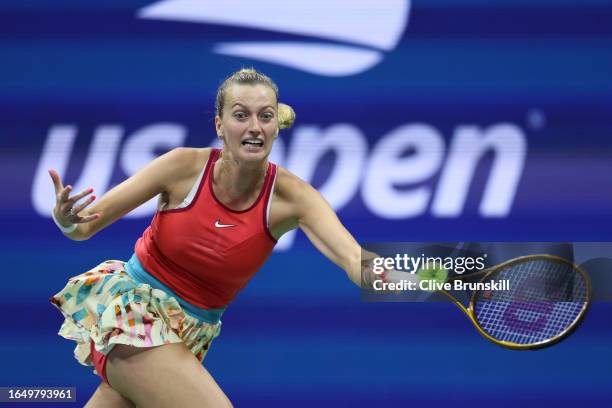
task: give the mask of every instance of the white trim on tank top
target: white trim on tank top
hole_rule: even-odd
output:
[[[275,182],[278,170],[278,166],[277,168],[272,181],[272,185],[270,189],[270,193],[268,199],[266,211],[266,226],[269,227],[269,217],[271,204],[275,185]]]
[[[190,205],[197,192],[207,166],[208,158],[202,169],[197,179],[193,185],[189,193],[188,194],[177,207],[169,209],[161,209],[162,204],[161,198],[161,194],[158,203],[158,211],[163,212],[167,210],[171,210],[184,208]]]

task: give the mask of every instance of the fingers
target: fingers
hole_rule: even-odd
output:
[[[48,172],[54,185],[55,190],[56,194],[60,194],[59,193],[63,188],[63,187],[60,176],[59,175],[54,169],[50,168],[49,167]]]
[[[77,194],[71,197],[69,195],[70,191],[72,191],[72,186],[69,185],[63,188],[58,198],[59,207],[65,212],[67,213],[74,208],[74,215],[80,211],[87,205],[92,201],[87,202],[87,204],[76,207],[75,208],[75,204],[80,200],[94,191],[92,187],[84,190]]]
[[[65,187],[60,191],[58,201],[63,204],[67,201],[68,201],[68,199],[70,191],[72,191],[72,186],[69,185]]]
[[[74,204],[89,194],[93,193],[93,188],[89,188],[84,190],[72,197],[68,197],[72,190],[72,186],[68,185],[64,187],[61,181],[59,174],[53,169],[49,167],[48,172],[52,180],[57,196],[58,207],[63,209],[66,212],[70,211]],[[91,200],[84,205],[75,208],[74,213],[75,215],[94,200]]]
[[[62,188],[60,192],[57,194],[56,201],[56,207],[59,211],[60,216],[70,217],[69,213],[74,203],[68,201],[68,197],[69,193],[72,189],[71,185],[66,187]]]
[[[89,205],[96,199],[96,195],[92,195],[86,200],[82,203],[76,206],[72,207],[72,211],[71,212],[75,215],[77,215],[84,209]]]
[[[79,193],[74,196],[67,199],[73,203],[75,203],[84,197],[93,192],[93,188],[88,188]]]
[[[57,192],[57,209],[56,216],[59,222],[65,221],[64,225],[90,222],[99,218],[100,218],[100,214],[89,214],[82,216],[78,215],[96,199],[96,195],[92,195],[82,202],[77,205],[78,202],[93,192],[93,188],[88,188],[71,197],[69,195],[73,188],[71,185],[63,187],[59,179],[59,175],[53,169],[49,169],[49,173],[54,182],[54,186],[60,189],[55,191]]]

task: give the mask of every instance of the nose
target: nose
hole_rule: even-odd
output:
[[[262,133],[261,125],[259,121],[259,118],[255,115],[254,115],[250,117],[249,122],[248,131],[250,134],[255,136],[260,134],[261,133]]]

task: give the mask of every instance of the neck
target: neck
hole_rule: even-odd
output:
[[[224,150],[221,157],[217,161],[214,170],[215,187],[219,190],[220,195],[232,202],[238,203],[244,200],[249,200],[254,192],[259,192],[264,181],[268,164],[266,159],[262,162],[246,163],[231,157],[231,154]]]

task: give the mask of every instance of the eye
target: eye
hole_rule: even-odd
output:
[[[261,119],[265,121],[269,121],[273,119],[274,117],[274,113],[272,112],[265,112],[260,115]]]
[[[233,117],[240,121],[245,120],[248,116],[245,112],[241,111],[236,111],[238,112],[234,112]]]

